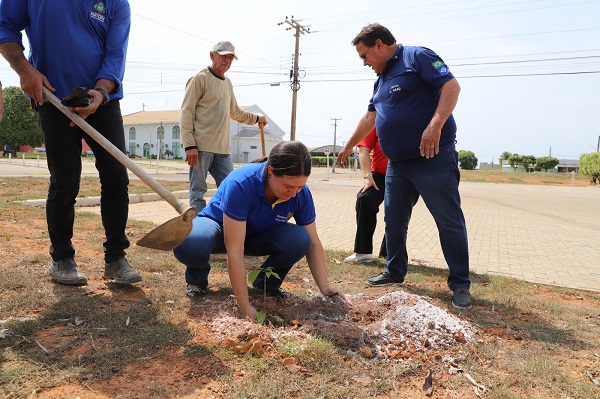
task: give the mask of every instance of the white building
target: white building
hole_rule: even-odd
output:
[[[146,158],[157,157],[157,149],[161,147],[161,158],[169,156],[176,158],[185,158],[185,152],[182,141],[179,124],[179,110],[168,110],[164,111],[143,111],[123,116],[123,120],[126,144],[128,155]],[[247,163],[262,156],[262,147],[259,126],[241,124],[231,119],[230,134],[231,140],[232,160],[236,163]],[[283,141],[284,131],[274,122],[256,105],[241,107],[248,112],[264,114],[268,122],[264,130],[266,155],[268,155],[271,149],[278,143]]]

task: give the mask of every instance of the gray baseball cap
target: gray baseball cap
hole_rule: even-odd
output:
[[[213,52],[217,52],[219,55],[223,55],[232,54],[236,60],[238,59],[236,55],[235,54],[235,48],[231,42],[227,41],[221,41],[219,42],[213,46],[212,50]]]

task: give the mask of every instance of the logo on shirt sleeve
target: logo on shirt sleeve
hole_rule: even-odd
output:
[[[97,19],[98,20],[102,22],[105,22],[106,7],[104,3],[102,2],[98,2],[100,3],[96,3],[93,7],[93,9],[90,14],[91,18]]]
[[[442,60],[437,60],[432,63],[432,66],[437,70],[439,74],[443,76],[448,74],[450,72],[448,67],[446,66]]]

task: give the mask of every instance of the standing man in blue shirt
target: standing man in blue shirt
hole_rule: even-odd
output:
[[[76,86],[88,87],[89,106],[71,108],[125,154],[125,141],[119,100],[123,97],[122,83],[130,26],[130,7],[127,0],[84,0],[76,2],[69,0],[1,0],[0,5],[0,51],[20,77],[21,87],[31,100],[38,112],[44,136],[50,179],[46,209],[52,261],[47,271],[55,282],[71,285],[85,285],[88,279],[78,270],[74,259],[75,250],[72,244],[74,217],[74,206],[80,185],[82,137],[94,151],[101,184],[101,212],[106,238],[103,244],[105,265],[104,277],[120,283],[132,283],[141,281],[141,276],[132,269],[125,258],[125,250],[130,244],[125,232],[128,215],[128,176],[126,168],[50,103],[44,101],[42,88],[46,87],[62,99]],[[29,60],[23,55],[22,30],[27,34],[30,47]]]
[[[408,269],[408,257],[406,245],[408,226],[414,204],[422,197],[437,225],[443,253],[449,268],[448,285],[453,292],[452,303],[457,308],[471,308],[468,246],[466,225],[462,210],[458,188],[460,177],[457,154],[455,149],[456,127],[452,112],[457,104],[460,86],[442,59],[428,48],[398,44],[390,31],[382,25],[376,23],[365,26],[352,42],[364,65],[371,67],[378,76],[367,111],[361,119],[354,133],[338,156],[338,162],[343,163],[351,152],[353,147],[376,126],[382,151],[389,159],[385,182],[384,204],[388,255],[384,272],[367,280],[368,285],[381,286],[403,282]]]

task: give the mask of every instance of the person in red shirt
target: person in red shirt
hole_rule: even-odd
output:
[[[357,195],[356,206],[356,216],[357,228],[354,247],[354,254],[346,258],[344,261],[358,263],[363,262],[365,263],[373,261],[373,245],[372,241],[377,222],[377,215],[380,206],[384,199],[385,183],[385,177],[388,161],[387,157],[382,153],[375,127],[363,140],[358,143],[360,167],[363,174],[363,181]],[[384,235],[378,256],[386,258],[387,254],[385,235]]]

